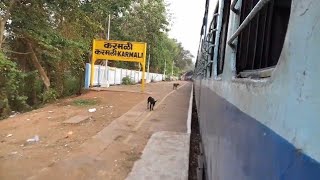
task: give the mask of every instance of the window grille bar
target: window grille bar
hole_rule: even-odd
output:
[[[213,13],[213,18],[211,22],[210,21],[210,26],[209,26],[210,28],[213,24],[215,20],[215,18],[219,16],[219,13],[215,13],[214,15]]]
[[[241,24],[234,34],[231,37],[228,42],[228,44],[232,47],[234,47],[233,41],[238,37],[240,33],[244,30],[251,21],[258,13],[270,0],[260,0],[251,11],[249,14]]]
[[[259,27],[259,22],[260,14],[258,14],[256,20],[256,25],[255,29],[256,27],[254,34],[254,43],[253,47],[254,47],[253,49],[252,62],[251,68],[254,69],[256,61],[256,53],[258,41],[258,35],[259,29],[260,25]]]
[[[260,69],[262,67],[263,55],[263,49],[264,41],[266,34],[266,23],[268,19],[268,9],[271,7],[266,7],[260,15],[260,21],[262,25],[261,26],[259,35],[260,34],[261,34],[260,39],[261,37],[261,41],[258,42],[258,46],[263,48],[258,48],[257,52],[256,53],[256,57],[259,62],[255,62],[257,63],[257,67],[256,65],[255,69]]]
[[[270,41],[272,20],[273,8],[274,0],[272,0],[272,4],[268,10],[268,14],[269,16],[267,22],[268,20],[266,27],[266,34],[264,42],[265,41],[266,41],[265,46],[263,49],[264,53],[262,54],[264,54],[262,60],[263,58],[263,63],[262,67],[266,67],[269,66],[269,55]]]
[[[238,14],[239,13],[239,9],[236,9],[235,7],[238,1],[239,0],[233,0],[233,1],[230,7],[231,7],[231,9],[234,13]]]

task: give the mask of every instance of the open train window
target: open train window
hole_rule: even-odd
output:
[[[222,25],[220,34],[219,43],[217,63],[217,73],[218,75],[223,73],[225,51],[227,39],[227,35],[229,20],[230,8],[231,0],[225,0],[224,3],[222,21]]]
[[[223,6],[222,15],[218,14],[219,9],[221,8],[219,2],[218,3],[214,12],[214,17],[210,25],[210,27],[209,34],[211,31],[212,35],[210,39],[210,42],[215,45],[218,46],[217,57],[217,73],[218,75],[223,73],[224,59],[226,45],[227,39],[228,23],[230,11],[230,8],[231,0],[225,0],[223,4]],[[210,52],[210,61],[214,61],[214,52],[213,48],[211,48],[209,54]],[[221,16],[221,27],[217,27],[217,21],[219,16]],[[216,38],[216,32],[220,33],[219,37],[218,42],[215,42]],[[213,64],[211,62],[210,67],[210,78],[212,75],[212,68]],[[220,29],[220,32],[219,31],[218,29]]]
[[[217,16],[214,16],[210,24],[209,29],[209,41],[211,44],[215,44],[216,35],[216,31],[215,31],[217,28]],[[209,55],[210,53],[209,60],[212,62],[213,62],[214,58],[214,48],[209,48]],[[209,77],[212,77],[213,73],[212,71],[213,67],[213,63],[211,63],[210,62],[209,71]],[[219,4],[218,4],[215,9],[214,14],[217,14],[218,12],[218,10]]]
[[[291,0],[270,0],[255,16],[239,35],[236,58],[236,66],[238,77],[247,77],[258,76],[258,78],[266,77],[270,76],[273,68],[277,63],[281,53],[287,29],[290,14],[291,4]],[[260,0],[243,0],[240,12],[240,25],[259,1]]]

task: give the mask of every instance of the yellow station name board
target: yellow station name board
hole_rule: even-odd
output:
[[[122,61],[135,62],[144,62],[146,57],[146,43],[140,42],[119,41],[109,40],[94,40],[93,43],[93,59],[95,60],[99,59],[114,60]]]
[[[93,42],[92,57],[91,66],[91,70],[90,85],[93,86],[95,71],[94,64],[95,66],[95,61],[99,59],[104,60],[126,61],[129,62],[137,62],[141,64],[142,66],[142,71],[141,88],[142,92],[144,91],[145,77],[145,68],[146,58],[147,44],[143,42],[132,42],[126,41],[104,40],[95,40],[94,38]]]

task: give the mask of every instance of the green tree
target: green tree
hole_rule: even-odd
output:
[[[176,73],[188,67],[193,57],[189,52],[183,49],[182,45],[175,40],[168,37],[169,24],[170,20],[164,0],[155,0],[151,1],[141,0],[59,0],[1,0],[0,5],[0,71],[2,75],[0,79],[0,116],[7,114],[12,110],[22,111],[29,106],[36,106],[40,103],[49,101],[53,99],[78,93],[82,87],[85,63],[90,61],[90,57],[92,38],[104,39],[107,32],[107,16],[111,14],[111,39],[147,42],[151,48],[147,51],[151,56],[150,71],[162,73],[166,64],[166,70],[169,75],[172,67]],[[141,67],[137,64],[118,62],[112,62],[111,65],[126,68],[137,69]]]

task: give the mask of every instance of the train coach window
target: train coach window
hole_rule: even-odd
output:
[[[261,77],[268,77],[271,75],[272,69],[277,63],[281,53],[287,29],[290,14],[291,4],[291,0],[270,0],[254,17],[244,29],[240,32],[238,39],[236,59],[236,68],[239,77],[249,77],[253,75]],[[260,0],[243,0],[240,12],[240,24],[242,23],[259,1]]]
[[[224,3],[222,20],[222,24],[219,41],[219,46],[217,62],[217,73],[218,75],[223,73],[224,60],[226,44],[227,40],[227,35],[229,20],[230,8],[231,0],[225,0]]]
[[[209,30],[210,36],[209,42],[213,44],[215,44],[216,35],[216,31],[215,31],[217,28],[217,16],[214,16],[210,24]],[[214,58],[214,48],[210,48],[209,51],[210,56],[209,57],[210,59],[209,60],[213,62]],[[209,69],[209,71],[210,69],[209,74],[210,72],[209,77],[212,77],[213,75],[213,63],[210,63]],[[218,9],[219,5],[218,3],[215,9],[214,14],[218,14]]]
[[[209,41],[216,46],[217,46],[216,52],[211,48],[209,53],[210,55],[210,61],[217,61],[217,75],[219,75],[223,73],[225,51],[227,39],[228,23],[229,19],[230,9],[231,0],[225,0],[221,5],[218,1],[218,3],[214,12],[214,17],[211,22],[210,25],[209,33],[211,33],[210,39]],[[210,69],[210,77],[212,77],[212,73],[213,65],[211,62],[209,69]],[[218,27],[218,22],[216,21],[220,21],[221,19],[221,27]],[[218,32],[219,36],[217,40],[219,42],[216,42],[216,38]],[[222,12],[220,16],[219,9],[222,8]],[[217,53],[216,58],[214,53]]]

